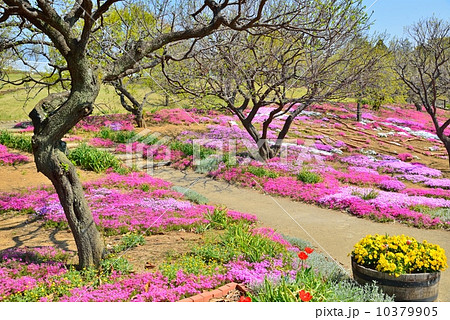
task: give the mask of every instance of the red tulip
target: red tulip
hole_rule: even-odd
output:
[[[308,292],[304,291],[306,290],[301,290],[300,292],[299,290],[299,295],[300,299],[304,302],[308,302],[312,299],[312,295]]]
[[[241,296],[239,300],[239,302],[250,302],[252,301],[250,297],[247,297]]]
[[[308,256],[305,252],[301,251],[302,252],[298,253],[298,257],[302,260],[306,260],[308,257]]]
[[[304,249],[307,254],[310,254],[315,250],[309,247],[307,247]]]

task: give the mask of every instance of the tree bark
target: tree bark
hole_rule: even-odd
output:
[[[83,118],[91,113],[93,109],[93,104],[99,92],[99,84],[88,60],[83,56],[76,56],[68,60],[72,75],[72,84],[70,94],[53,94],[42,100],[37,104],[30,114],[34,127],[34,134],[32,140],[33,151],[37,170],[50,179],[57,193],[77,246],[79,259],[79,267],[99,266],[103,255],[104,246],[100,234],[97,229],[85,197],[81,182],[78,178],[75,167],[66,157],[65,143],[61,141],[64,135],[77,123]]]
[[[95,224],[89,207],[85,198],[83,189],[75,168],[71,162],[67,158],[64,151],[61,146],[61,141],[53,141],[35,136],[33,139],[33,145],[36,165],[39,171],[52,181],[64,210],[70,228],[74,237],[78,251],[79,263],[80,268],[92,266],[99,267],[103,254],[103,243]]]
[[[357,122],[361,122],[362,118],[361,104],[358,100],[357,105],[357,109],[356,114],[357,118]]]
[[[146,123],[143,114],[143,110],[141,109],[137,111],[135,115],[135,120],[138,128],[144,128],[146,127]]]

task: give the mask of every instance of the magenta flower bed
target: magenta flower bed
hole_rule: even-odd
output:
[[[6,146],[0,144],[0,164],[4,164],[9,165],[24,163],[29,162],[30,160],[27,156],[19,155],[21,154],[10,153],[7,148]]]
[[[200,224],[208,223],[205,215],[214,211],[216,207],[207,205],[196,205],[183,199],[183,195],[170,189],[171,184],[163,180],[155,178],[143,173],[132,173],[125,176],[113,173],[97,181],[85,184],[86,197],[97,225],[105,230],[115,233],[122,233],[132,231],[146,231],[150,232],[160,230],[185,228],[190,229]],[[57,196],[53,191],[37,190],[21,194],[0,194],[0,211],[14,210],[18,211],[27,210],[32,210],[45,219],[55,222],[65,222],[66,218]],[[256,217],[251,215],[232,211],[229,215],[234,219],[244,219],[252,222],[256,221]]]
[[[114,115],[102,116],[89,116],[82,120],[77,124],[73,130],[75,132],[79,131],[77,130],[92,132],[96,132],[100,131],[102,127],[106,127],[111,129],[114,131],[119,131],[121,130],[130,131],[134,129],[133,121],[133,115],[129,114],[112,114]]]
[[[113,141],[109,139],[99,138],[91,138],[89,142],[90,145],[99,148],[109,148],[113,146],[114,144],[114,142]]]
[[[151,272],[125,275],[114,271],[108,278],[108,282],[97,286],[76,286],[80,278],[69,277],[69,271],[65,264],[54,259],[56,255],[68,255],[62,250],[49,247],[42,248],[16,248],[3,251],[0,256],[0,275],[2,279],[0,283],[0,302],[15,294],[28,294],[30,298],[42,301],[69,301],[74,302],[97,301],[176,301],[183,297],[200,293],[204,290],[215,288],[226,281],[230,276],[219,274],[212,276],[199,276],[187,274],[182,271],[177,272],[176,279],[170,281],[159,272]],[[61,292],[62,288],[69,293],[58,297],[57,292]],[[55,294],[40,296],[47,291],[54,291]],[[34,295],[31,291],[35,290]]]
[[[200,293],[204,290],[212,289],[223,283],[226,279],[225,275],[205,276],[199,276],[186,274],[182,271],[178,271],[176,279],[170,281],[159,272],[147,273],[125,276],[115,273],[110,277],[111,283],[102,284],[98,287],[81,287],[72,289],[69,295],[61,297],[58,301],[67,302],[117,302],[124,301],[141,302],[145,301],[158,302],[164,301],[173,302],[179,300],[183,297],[193,295]],[[40,301],[50,301],[52,300],[44,298]]]
[[[151,272],[123,274],[113,270],[104,283],[98,284],[83,284],[79,275],[61,262],[68,254],[62,250],[50,247],[36,248],[24,248],[7,249],[0,254],[0,275],[3,279],[0,283],[0,301],[7,300],[14,295],[20,298],[28,297],[28,301],[39,301],[44,302],[55,301],[78,302],[111,302],[130,301],[134,302],[147,301],[177,301],[185,297],[195,295],[207,290],[213,289],[227,282],[236,281],[247,284],[261,284],[267,278],[276,281],[283,277],[295,278],[296,273],[300,266],[298,261],[293,262],[290,270],[286,271],[286,265],[282,257],[276,258],[266,258],[259,262],[249,262],[239,258],[224,265],[224,273],[218,273],[210,276],[189,274],[180,269],[172,281],[162,275],[160,271]]]

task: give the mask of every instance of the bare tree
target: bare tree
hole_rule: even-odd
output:
[[[276,157],[294,119],[306,108],[312,104],[345,97],[351,94],[352,84],[359,78],[359,74],[374,64],[376,59],[368,55],[366,59],[359,59],[364,51],[355,40],[365,28],[368,19],[358,1],[342,1],[325,1],[320,3],[308,1],[298,1],[297,5],[288,9],[297,17],[288,21],[278,21],[277,17],[271,17],[273,24],[280,27],[275,29],[260,28],[252,29],[251,33],[237,33],[232,30],[219,33],[200,39],[184,64],[171,64],[170,60],[187,58],[169,54],[165,55],[164,71],[171,83],[176,87],[195,96],[214,96],[220,98],[220,105],[237,116],[258,147],[260,158],[265,159]],[[275,141],[269,141],[268,136],[272,120],[283,119],[283,125]],[[261,124],[255,124],[255,117],[260,109],[266,106],[274,107]]]
[[[432,120],[437,135],[444,145],[449,155],[449,165],[450,163],[450,134],[446,130],[450,124],[450,118],[443,123],[438,122],[437,107],[438,99],[444,97],[448,97],[450,92],[450,24],[446,21],[441,20],[434,18],[430,18],[419,22],[409,27],[408,32],[410,39],[405,39],[398,41],[394,44],[394,51],[396,54],[395,65],[395,69],[398,75],[410,89],[410,95],[416,106],[419,105],[418,100],[422,104]]]
[[[214,1],[210,0],[198,1],[148,1],[148,7],[153,13],[160,27],[154,29],[153,33],[144,38],[135,39],[117,51],[105,52],[97,51],[98,45],[93,39],[94,34],[106,28],[103,17],[115,4],[128,5],[124,1],[114,0],[95,1],[87,0],[59,1],[54,0],[2,0],[0,4],[0,24],[2,28],[8,26],[16,36],[2,44],[2,49],[12,49],[18,56],[37,42],[42,49],[39,53],[53,62],[50,66],[55,71],[37,80],[34,75],[13,83],[20,84],[26,81],[36,81],[48,85],[60,84],[64,88],[69,88],[66,92],[52,94],[37,104],[30,114],[34,127],[32,142],[37,169],[50,179],[54,186],[58,195],[77,245],[80,267],[100,264],[103,253],[103,243],[94,222],[75,168],[66,156],[64,145],[61,141],[65,134],[83,118],[91,113],[102,82],[111,82],[138,71],[146,67],[146,59],[151,59],[154,53],[168,44],[189,39],[197,39],[208,35],[220,28],[229,28],[237,30],[245,30],[259,25],[262,13],[269,4],[273,6],[274,2],[262,0],[258,1]],[[91,54],[101,54],[108,57],[109,61],[103,70],[99,73],[98,60],[91,57]],[[270,21],[264,21],[264,25],[270,25]],[[56,58],[50,54],[56,50]]]

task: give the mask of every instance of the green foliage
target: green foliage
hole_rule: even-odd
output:
[[[47,220],[46,222],[45,220],[44,227],[47,229],[53,229],[62,230],[69,229],[69,225],[68,225],[67,221],[62,221],[56,222],[58,221]]]
[[[235,167],[237,165],[236,158],[236,157],[231,155],[227,153],[228,154],[224,154],[222,158],[222,162],[227,166],[227,168]]]
[[[297,272],[296,278],[292,280],[285,278],[281,278],[279,282],[276,283],[266,279],[261,287],[256,287],[252,288],[255,293],[250,295],[252,301],[265,302],[296,302],[301,301],[298,294],[301,289],[311,293],[313,297],[311,301],[317,302],[318,301],[327,301],[326,297],[332,293],[332,283],[325,281],[309,268],[307,269],[303,269]]]
[[[361,286],[354,281],[350,279],[342,281],[335,282],[331,288],[332,292],[328,298],[327,296],[327,301],[352,302],[393,302],[393,298],[383,293],[381,289],[374,283]]]
[[[222,265],[234,259],[240,255],[240,252],[236,248],[232,247],[226,247],[222,245],[215,242],[206,242],[205,244],[196,247],[192,249],[192,253],[196,256],[200,257],[204,261],[213,261],[218,263]]]
[[[346,277],[345,271],[334,261],[332,261],[324,255],[315,251],[308,255],[308,265],[316,272],[329,279],[334,279],[338,280]],[[283,235],[283,238],[288,241],[291,245],[295,246],[302,250],[303,250],[307,247],[312,247],[311,243],[305,240],[289,236]]]
[[[248,225],[239,224],[230,226],[221,240],[222,245],[235,248],[241,252],[244,259],[253,262],[261,261],[264,256],[277,257],[281,254],[287,257],[287,250],[283,245],[260,235],[252,234]]]
[[[169,144],[170,149],[173,150],[177,150],[182,152],[186,155],[189,156],[193,156],[194,154],[194,145],[191,143],[185,143],[178,141],[174,141]],[[215,153],[215,151],[201,146],[199,146],[199,151],[198,149],[200,159],[204,159],[209,156]]]
[[[305,168],[303,168],[297,175],[297,180],[301,181],[308,184],[313,184],[318,183],[322,181],[322,177],[319,174],[312,172],[309,170]]]
[[[106,151],[102,151],[95,148],[87,145],[84,142],[75,149],[71,151],[69,155],[69,159],[76,165],[81,167],[86,170],[90,170],[98,173],[103,172],[112,167],[115,170],[120,170],[121,166],[121,162],[112,154]]]
[[[450,208],[431,208],[427,206],[423,205],[413,205],[415,206],[410,206],[410,209],[415,211],[429,215],[434,218],[434,217],[438,217],[439,218],[443,221],[450,221]]]
[[[253,174],[258,177],[264,177],[273,178],[277,178],[278,176],[278,174],[269,170],[268,170],[263,167],[262,167],[249,166],[245,169],[249,172]]]
[[[228,256],[224,256],[222,261],[225,262],[231,258],[241,256],[245,259],[251,262],[257,262],[262,260],[264,256],[278,257],[282,254],[284,256],[288,256],[286,248],[279,243],[257,234],[252,233],[249,226],[242,223],[236,224],[229,224],[224,235],[222,235],[216,245],[222,247],[217,250],[224,252],[229,252]],[[196,252],[203,252],[201,248]],[[210,257],[214,259],[219,257]]]
[[[101,261],[100,268],[100,269],[104,275],[109,276],[114,271],[118,272],[122,274],[129,274],[133,269],[132,265],[128,262],[128,260],[122,257],[118,257],[114,255],[111,255],[105,259]]]
[[[212,260],[205,260],[200,256],[188,254],[181,256],[177,261],[170,261],[162,264],[159,269],[163,275],[167,277],[169,281],[176,279],[177,273],[181,270],[188,274],[201,275],[213,275],[224,272],[224,267],[220,264]]]
[[[405,84],[400,80],[392,67],[394,59],[393,55],[385,45],[382,38],[372,40],[365,38],[361,38],[356,40],[361,50],[361,55],[354,63],[373,60],[375,64],[360,74],[360,78],[355,85],[355,89],[357,102],[370,105],[375,110],[379,110],[383,104],[392,103],[406,103],[405,99],[407,92]]]
[[[39,284],[38,286],[29,290],[22,291],[9,296],[2,301],[21,302],[33,302],[38,301],[43,297],[50,297],[54,301],[58,301],[59,297],[70,295],[70,291],[75,288],[90,287],[96,288],[102,284],[113,282],[110,278],[111,272],[113,270],[124,273],[128,273],[130,269],[125,267],[125,259],[109,258],[103,261],[101,269],[90,268],[81,270],[77,270],[74,266],[70,266],[66,272],[60,275],[57,275],[50,277],[48,282]]]
[[[372,190],[365,192],[362,193],[357,191],[352,192],[352,195],[357,196],[364,200],[371,200],[377,198],[379,192],[373,189]]]
[[[215,208],[213,212],[208,211],[205,217],[209,222],[205,224],[205,223],[198,225],[195,231],[198,233],[203,233],[210,229],[218,230],[222,230],[226,229],[230,226],[236,224],[244,224],[248,223],[244,220],[236,220],[229,216],[228,216],[226,208]]]
[[[282,235],[282,237],[292,245],[302,250],[307,247],[312,247],[311,243],[309,241],[302,239],[286,235]]]
[[[253,293],[250,296],[254,302],[297,302],[301,301],[298,293],[301,289],[309,292],[312,296],[312,302],[329,302],[333,301],[350,302],[387,302],[392,301],[392,298],[386,295],[374,284],[370,285],[360,286],[354,281],[350,279],[338,282],[330,281],[313,272],[312,269],[306,269],[298,272],[294,280],[283,278],[278,282],[275,283],[266,279],[262,285],[251,287]]]
[[[132,140],[136,135],[137,134],[133,131],[113,131],[111,128],[103,127],[99,133],[96,136],[105,139],[109,139],[117,143],[126,143]]]
[[[1,130],[3,131],[0,131],[0,144],[2,144],[6,146],[7,147],[27,152],[32,153],[32,150],[31,137],[27,135],[21,134],[19,135],[13,134],[5,130]]]
[[[141,234],[130,233],[132,234],[127,234],[123,236],[119,244],[114,247],[114,252],[116,253],[145,244],[145,239],[143,235]]]
[[[207,157],[207,158],[200,160],[197,164],[195,168],[195,172],[205,174],[217,169],[218,168],[219,160],[218,158],[212,157]]]
[[[195,191],[185,187],[177,186],[173,186],[172,189],[177,192],[181,193],[189,200],[197,204],[206,204],[210,201],[207,198],[200,194]]]

